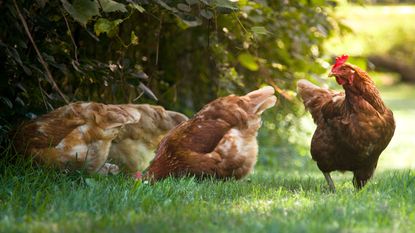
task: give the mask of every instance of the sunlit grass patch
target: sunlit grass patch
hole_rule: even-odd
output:
[[[353,32],[345,36],[337,36],[326,43],[325,46],[328,51],[333,54],[340,54],[347,53],[353,56],[366,56],[370,54],[381,54],[387,52],[394,44],[408,40],[413,40],[415,36],[415,9],[415,5],[388,5],[384,6],[378,5],[368,5],[362,6],[350,4],[343,4],[336,10],[336,15],[342,19],[345,24],[351,28]]]
[[[319,173],[279,171],[274,172],[268,167],[260,167],[256,173],[244,180],[238,181],[197,180],[193,178],[168,179],[153,185],[142,185],[134,189],[134,181],[121,176],[98,177],[70,176],[41,169],[33,179],[21,179],[26,171],[21,171],[13,177],[3,177],[2,182],[0,209],[0,232],[161,232],[267,232],[271,231],[296,232],[349,231],[368,232],[406,232],[415,227],[414,214],[415,174],[412,170],[380,172],[362,191],[356,192],[352,186],[348,175],[337,174],[335,180],[338,190],[336,194],[328,192],[323,176]],[[48,177],[42,187],[32,186],[30,182],[40,182],[44,176]],[[46,199],[34,200],[38,192],[44,191]]]
[[[415,157],[413,151],[415,139],[415,126],[413,123],[415,116],[415,85],[399,84],[400,85],[388,86],[382,86],[380,90],[385,102],[393,111],[396,123],[396,128],[394,136],[389,145],[382,154],[380,157],[378,168],[382,169],[391,169],[389,168],[397,169],[410,168],[415,169]]]

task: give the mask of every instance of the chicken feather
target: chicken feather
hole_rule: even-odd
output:
[[[256,139],[257,133],[261,123],[260,117],[263,111],[275,105],[276,100],[273,87],[266,87],[252,92],[244,96],[238,96],[232,95],[215,100],[208,104],[197,113],[194,117],[171,130],[162,140],[157,150],[156,156],[145,172],[144,178],[153,181],[163,179],[169,176],[173,176],[178,177],[186,175],[194,175],[198,177],[212,176],[218,178],[232,178],[240,179],[249,173],[253,168],[257,160],[258,147]]]
[[[319,168],[324,174],[331,189],[335,189],[330,176],[331,171],[352,171],[354,175],[353,184],[360,190],[372,176],[377,164],[379,156],[389,143],[394,133],[395,125],[392,111],[385,106],[376,87],[366,72],[351,64],[345,63],[348,58],[344,56],[333,66],[332,73],[338,83],[345,89],[344,93],[336,92],[319,87],[305,80],[301,80],[297,82],[298,92],[306,107],[310,112],[317,126],[312,139],[310,151]]]
[[[143,157],[131,153],[137,144],[150,150],[155,148],[161,138],[168,130],[187,118],[183,114],[167,111],[158,106],[128,104],[124,105],[108,105],[91,102],[76,102],[59,108],[49,113],[21,125],[13,135],[13,143],[16,150],[22,154],[33,157],[35,161],[51,166],[63,169],[75,170],[84,169],[89,173],[114,174],[119,172],[118,166],[107,162],[109,157],[115,161],[119,158],[125,158],[119,164],[128,167],[134,167],[134,172],[139,168],[138,164],[147,162],[139,159],[148,155],[139,154]],[[122,144],[129,139],[131,143]]]

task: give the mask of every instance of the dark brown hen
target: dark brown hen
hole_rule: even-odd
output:
[[[305,80],[300,80],[297,84],[298,92],[303,100],[305,106],[310,112],[317,126],[311,142],[311,155],[324,175],[330,187],[334,191],[335,187],[329,173],[333,171],[352,171],[354,175],[353,182],[356,188],[361,189],[372,176],[377,165],[379,156],[389,143],[394,133],[395,125],[392,111],[386,107],[374,83],[365,71],[351,64],[345,63],[348,57],[344,55],[336,59],[336,63],[332,68],[330,76],[334,76],[338,84],[344,88],[344,93],[336,92],[318,87]]]

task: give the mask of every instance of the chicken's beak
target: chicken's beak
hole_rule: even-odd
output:
[[[331,71],[328,75],[328,77],[334,77],[334,73],[332,72]]]
[[[249,98],[253,108],[252,111],[258,115],[262,114],[262,112],[271,107],[274,106],[277,100],[276,96],[274,95],[275,91],[273,87],[269,86],[267,86],[252,92],[249,93],[245,96]]]

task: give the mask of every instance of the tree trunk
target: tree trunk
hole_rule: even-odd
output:
[[[404,82],[415,83],[415,62],[413,62],[412,65],[407,64],[409,63],[402,62],[397,59],[394,57],[388,56],[374,55],[368,57],[368,60],[375,65],[377,71],[378,70],[383,70],[395,72],[399,74],[401,78],[401,81]]]

